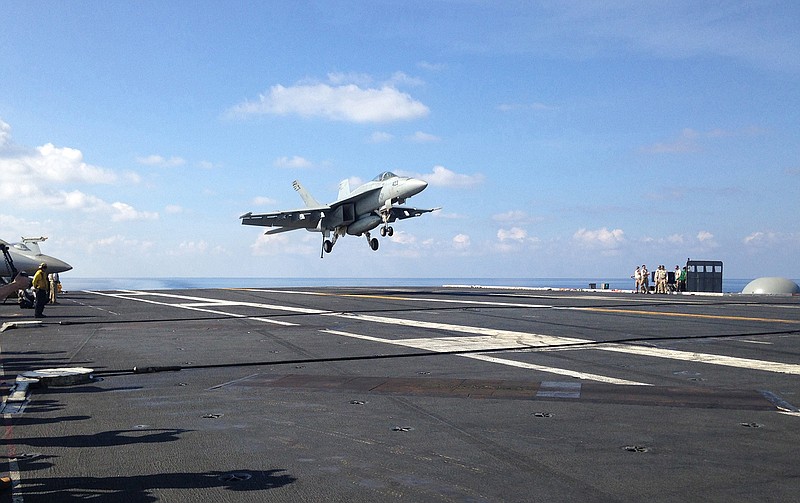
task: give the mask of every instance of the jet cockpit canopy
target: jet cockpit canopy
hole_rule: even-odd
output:
[[[388,179],[397,177],[399,176],[389,171],[385,171],[376,176],[372,181],[381,182],[388,180]]]

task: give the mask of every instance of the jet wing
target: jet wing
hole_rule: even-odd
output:
[[[439,210],[440,207],[428,209],[415,208],[409,207],[391,206],[388,224],[397,220],[402,220],[408,218],[417,217],[423,214]]]
[[[249,212],[240,217],[243,225],[249,225],[269,227],[277,227],[266,234],[272,234],[299,229],[315,230],[323,217],[325,212],[331,209],[327,206],[320,207],[256,214]]]

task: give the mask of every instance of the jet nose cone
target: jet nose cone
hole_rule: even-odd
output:
[[[72,269],[72,266],[67,263],[63,261],[50,256],[42,255],[40,257],[42,262],[46,263],[48,267],[47,270],[48,273],[59,273],[68,271]]]
[[[425,189],[429,184],[423,180],[411,178],[407,182],[409,195],[413,195],[417,194]]]

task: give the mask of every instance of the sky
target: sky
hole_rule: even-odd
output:
[[[629,276],[637,264],[682,266],[688,258],[724,261],[726,278],[800,277],[800,3],[793,1],[528,1],[432,0],[312,2],[104,1],[64,2],[5,0],[0,7],[0,238],[13,243],[23,236],[48,236],[41,250],[73,264],[73,277],[289,277],[616,278]],[[348,236],[320,260],[321,234],[301,230],[265,237],[263,228],[240,225],[239,215],[302,207],[291,181],[298,179],[321,202],[333,202],[342,178],[355,186],[386,170],[427,180],[429,188],[407,201],[408,206],[443,209],[395,224],[395,234],[374,253],[363,238]]]

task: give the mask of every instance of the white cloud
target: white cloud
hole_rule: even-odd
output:
[[[213,163],[209,161],[199,161],[197,164],[198,167],[202,169],[214,169],[218,167],[218,166]]]
[[[112,221],[122,221],[145,220],[155,220],[159,218],[158,213],[150,212],[142,212],[125,203],[119,202],[111,203],[113,210],[111,217]]]
[[[0,119],[0,126],[5,126],[4,132],[5,136],[0,143],[0,157],[0,182],[22,184],[31,181],[43,182],[47,184],[81,183],[100,184],[109,184],[117,181],[117,176],[110,170],[91,165],[83,161],[83,155],[80,150],[69,148],[59,148],[49,143],[32,150],[14,147],[9,136],[10,127]]]
[[[697,237],[698,241],[703,242],[709,242],[713,240],[715,236],[711,233],[707,231],[700,231],[697,235]]]
[[[575,232],[573,236],[573,240],[584,246],[592,248],[614,249],[618,247],[625,239],[623,230],[619,229],[610,230],[605,227],[594,230],[590,230],[582,228]]]
[[[384,84],[379,87],[368,87],[368,77],[348,74],[330,74],[329,79],[332,83],[298,84],[293,86],[273,85],[267,93],[259,95],[258,99],[245,101],[236,105],[229,110],[229,115],[236,117],[247,117],[257,115],[298,115],[302,117],[321,117],[329,120],[359,123],[377,123],[416,119],[427,116],[429,112],[429,108],[406,93],[400,91],[391,83]],[[408,84],[409,79],[399,74],[395,74],[394,81],[401,80]],[[358,79],[359,84],[343,83]]]
[[[179,214],[184,212],[184,208],[182,206],[178,205],[166,205],[164,209],[165,213],[170,214]]]
[[[526,212],[518,210],[512,210],[505,213],[492,215],[492,220],[499,222],[516,222],[523,221],[527,220],[528,216]]]
[[[459,234],[454,236],[452,240],[453,247],[458,250],[465,250],[469,248],[471,243],[468,235],[463,234]]]
[[[313,166],[312,162],[300,156],[295,156],[289,157],[286,156],[278,158],[273,161],[273,167],[297,169],[308,168]]]
[[[412,142],[417,143],[430,143],[442,141],[440,137],[427,133],[421,131],[417,131],[407,139]]]
[[[412,245],[416,243],[416,237],[413,235],[401,230],[395,231],[394,235],[390,238],[393,242],[404,245]]]
[[[395,137],[391,134],[386,132],[378,131],[379,132],[374,132],[370,135],[369,140],[370,143],[386,143],[392,141]]]
[[[0,119],[0,151],[6,147],[11,144],[11,126]]]
[[[140,252],[150,250],[154,247],[155,243],[151,241],[142,241],[128,238],[122,235],[118,234],[98,239],[92,242],[88,243],[87,248],[91,254],[101,248],[102,253],[108,253],[115,250],[121,251],[136,250]]]
[[[527,233],[525,230],[518,227],[514,227],[510,229],[499,229],[497,233],[497,238],[502,242],[510,240],[513,241],[524,241],[527,237]]]
[[[424,180],[431,186],[458,188],[466,188],[475,186],[481,184],[485,177],[481,174],[469,175],[459,174],[442,166],[434,166],[431,174],[414,174],[410,176]]]
[[[758,231],[751,234],[744,238],[743,243],[749,245],[755,245],[774,240],[776,235],[772,232],[766,232]]]
[[[493,221],[506,224],[527,224],[540,222],[544,219],[541,217],[533,217],[524,211],[518,210],[512,210],[500,214],[496,214],[491,217]]]
[[[166,254],[172,256],[209,255],[207,254],[219,255],[225,253],[225,248],[219,245],[213,246],[204,240],[198,241],[184,241],[180,243],[176,249],[169,250]]]
[[[11,215],[7,215],[0,213],[0,228],[5,229],[13,228],[14,229],[25,229],[32,226],[37,227],[40,225],[38,222],[34,222],[30,221]],[[4,238],[9,239],[4,236],[0,236],[0,239]]]
[[[142,212],[123,202],[108,203],[101,198],[69,185],[89,185],[123,183],[136,184],[140,179],[135,173],[125,173],[121,178],[111,170],[85,163],[81,150],[65,147],[57,147],[50,143],[31,149],[14,144],[10,133],[12,128],[0,119],[0,198],[6,206],[17,208],[61,211],[65,209],[107,215],[114,221],[159,218],[157,213]]]
[[[139,164],[150,166],[163,167],[176,167],[186,165],[186,160],[177,156],[173,156],[169,158],[166,158],[160,155],[154,154],[143,157],[137,157],[136,160]]]
[[[95,196],[84,193],[78,190],[72,190],[74,191],[66,192],[62,191],[56,194],[60,196],[60,204],[70,209],[84,210],[90,212],[108,210],[109,206],[101,199]],[[59,205],[59,203],[54,201],[49,205]]]
[[[391,77],[384,85],[389,85],[393,87],[398,86],[413,86],[411,87],[421,86],[426,83],[421,79],[407,75],[406,73],[398,71],[398,72],[393,73]]]
[[[756,231],[747,236],[743,239],[743,243],[747,246],[752,247],[765,247],[770,248],[783,247],[789,249],[797,249],[800,244],[800,233],[783,233],[771,231]]]
[[[351,72],[347,73],[343,72],[331,72],[327,74],[327,79],[329,84],[337,86],[352,84],[363,87],[368,87],[373,85],[375,81],[372,76],[368,74]],[[317,82],[309,80],[309,81],[303,83],[312,84],[316,84]]]

